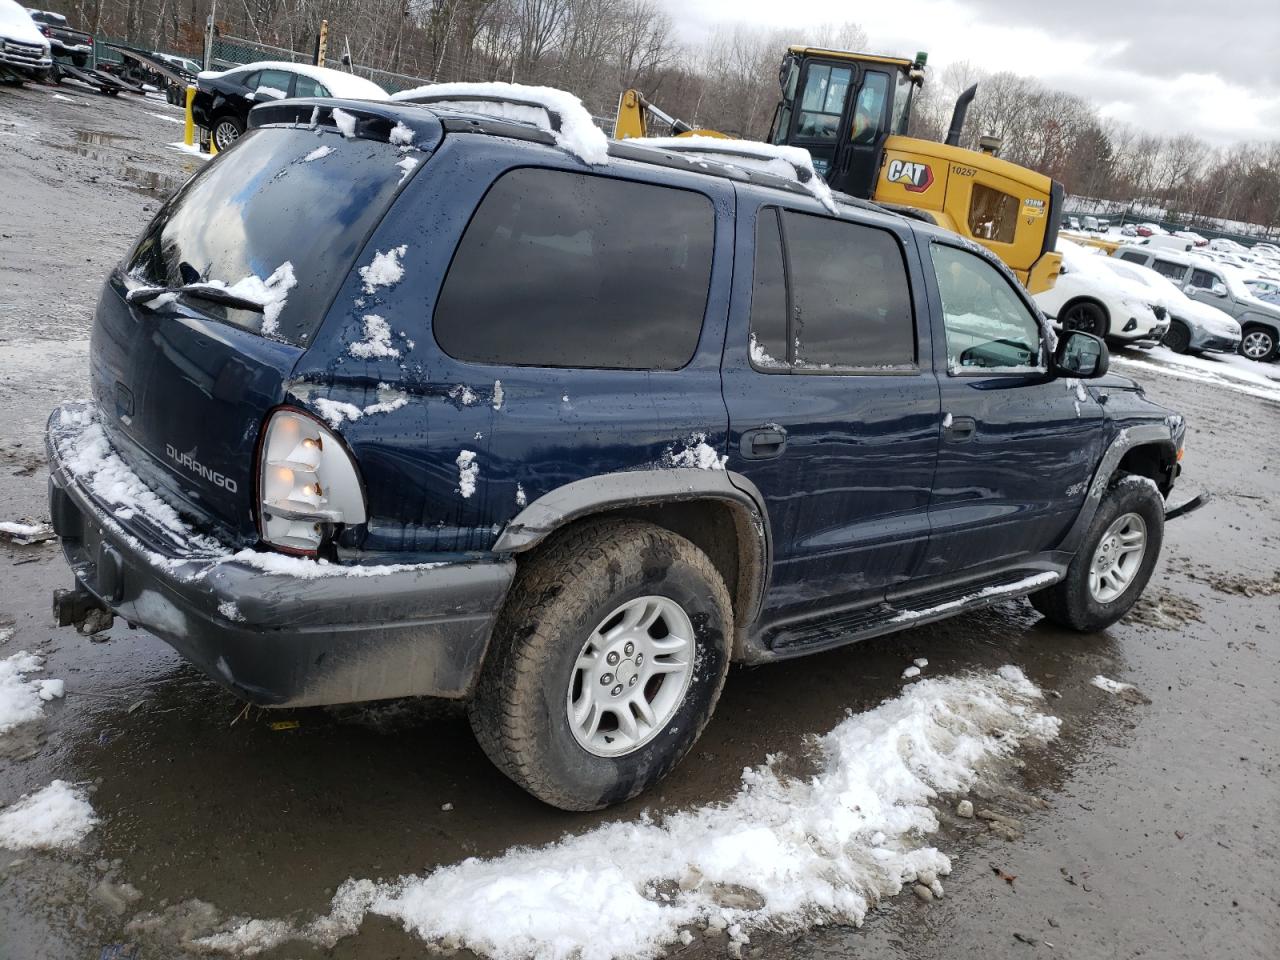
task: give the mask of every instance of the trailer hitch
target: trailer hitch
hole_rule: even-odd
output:
[[[1211,499],[1211,495],[1207,493],[1202,493],[1197,495],[1190,500],[1174,508],[1166,509],[1165,516],[1166,521],[1173,520],[1191,513],[1206,505]]]
[[[58,626],[74,626],[82,633],[97,633],[110,628],[114,620],[113,614],[96,596],[82,586],[78,584],[74,589],[54,589],[52,600],[52,611]]]

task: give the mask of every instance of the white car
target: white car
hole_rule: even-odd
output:
[[[52,66],[49,42],[40,31],[25,8],[13,0],[0,0],[0,74],[10,73],[18,77],[40,80],[47,76]]]
[[[1061,237],[1056,248],[1063,258],[1062,270],[1053,288],[1033,296],[1042,311],[1064,330],[1080,330],[1112,341],[1158,343],[1168,329],[1167,311],[1161,299],[1154,296],[1151,288],[1138,281],[1120,276],[1105,265],[1103,256]]]
[[[1208,239],[1192,231],[1174,231],[1173,236],[1191,241],[1195,247],[1207,247],[1209,243]]]
[[[1197,354],[1205,351],[1227,353],[1237,352],[1241,337],[1240,324],[1224,311],[1188,297],[1177,284],[1162,274],[1148,267],[1113,257],[1102,257],[1099,261],[1119,276],[1142,283],[1150,290],[1153,298],[1165,307],[1168,315],[1169,327],[1161,342],[1176,352]]]

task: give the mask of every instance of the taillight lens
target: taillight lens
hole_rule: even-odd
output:
[[[260,451],[259,476],[259,531],[263,542],[290,552],[314,553],[337,524],[355,525],[365,522],[366,514],[363,493],[356,465],[335,434],[317,420],[297,410],[282,408],[274,411],[267,423]]]

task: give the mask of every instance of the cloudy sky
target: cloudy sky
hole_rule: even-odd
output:
[[[840,20],[855,20],[869,33],[871,52],[912,54],[917,50],[928,50],[930,67],[939,72],[950,63],[966,59],[990,71],[1005,70],[1035,76],[1047,84],[1091,98],[1104,114],[1156,132],[1187,131],[1220,145],[1242,140],[1280,140],[1280,0],[1072,0],[1050,4],[1041,0],[892,0],[888,2],[823,5],[813,17],[795,15],[799,5],[771,0],[664,0],[684,39],[697,40],[721,25],[737,21],[794,31],[794,42],[805,42],[805,25]]]

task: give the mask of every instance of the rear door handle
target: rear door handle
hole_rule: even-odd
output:
[[[976,420],[971,417],[961,416],[957,417],[949,414],[944,418],[944,432],[948,439],[963,442],[971,439],[976,434]]]
[[[785,429],[771,426],[744,431],[740,443],[740,452],[745,459],[759,460],[777,457],[785,450],[787,437]]]

